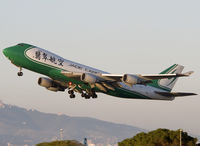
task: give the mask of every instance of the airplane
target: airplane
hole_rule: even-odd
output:
[[[75,98],[75,92],[80,93],[82,97],[86,99],[93,98],[97,98],[97,93],[102,93],[113,96],[122,98],[135,99],[163,100],[173,100],[179,96],[185,96],[198,95],[194,93],[175,92],[171,92],[176,82],[179,77],[187,77],[191,75],[193,71],[181,73],[184,68],[182,65],[175,64],[166,69],[159,74],[112,74],[87,66],[65,59],[57,55],[46,50],[33,45],[28,44],[24,43],[19,44],[3,49],[3,54],[15,65],[19,68],[18,76],[23,76],[22,68],[24,68],[44,75],[48,77],[40,77],[38,80],[38,84],[43,87],[49,90],[54,92],[67,90],[71,98]]]

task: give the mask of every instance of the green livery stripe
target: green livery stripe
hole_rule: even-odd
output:
[[[152,82],[154,83],[151,83],[147,84],[153,87],[159,88],[169,92],[171,91],[171,89],[161,85],[159,83],[161,79],[157,80],[153,80]],[[160,73],[161,74],[167,74],[177,67],[179,65],[175,64],[173,65]],[[176,79],[175,77],[174,80],[173,79],[172,84]],[[169,86],[171,84],[170,82]]]
[[[168,86],[174,82],[177,78],[178,77],[174,77],[172,81],[168,84],[165,86]],[[172,74],[176,72],[176,71],[175,69],[172,73]]]
[[[123,90],[120,92],[123,92],[127,94],[128,92],[131,96],[132,99],[134,94],[135,97],[139,97],[139,99],[152,99],[149,97],[144,95],[137,92],[136,92],[129,90],[128,90],[124,88],[119,88],[119,90]]]
[[[167,69],[161,72],[160,74],[167,74],[176,67],[179,65],[175,64],[173,65]]]
[[[57,67],[54,66],[50,64],[46,64],[33,59],[29,57],[26,53],[29,50],[35,47],[36,46],[33,46],[25,44],[21,44],[21,46],[17,45],[10,48],[14,50],[9,54],[9,59],[17,66],[19,66],[38,73],[45,75],[53,79],[53,80],[57,80],[65,83],[70,82],[81,86],[84,90],[92,88],[90,86],[90,85],[84,83],[83,81],[74,79],[73,78],[69,78],[61,74],[61,70],[67,71],[67,70]],[[133,91],[123,88],[116,87],[114,91],[107,89],[107,92],[104,94],[106,94],[123,98],[142,99],[152,99],[149,97],[144,95],[137,92]],[[103,92],[96,88],[95,88],[96,92]],[[76,89],[80,89],[77,85]]]

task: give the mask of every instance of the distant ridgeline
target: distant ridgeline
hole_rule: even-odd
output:
[[[163,143],[167,143],[171,146],[176,146],[180,139],[180,130],[174,131],[163,129],[159,129],[145,134],[146,130],[131,126],[124,125],[120,124],[116,124],[95,119],[82,117],[70,117],[65,115],[59,114],[55,114],[43,113],[32,109],[30,110],[6,104],[0,101],[0,146],[10,145],[21,146],[26,144],[29,145],[35,145],[40,142],[41,144],[38,146],[48,146],[43,144],[48,144],[43,142],[53,141],[56,143],[59,138],[60,140],[60,129],[63,128],[63,139],[74,139],[83,142],[83,139],[86,137],[94,143],[97,143],[105,145],[108,144],[115,144],[119,142],[119,146],[134,146],[135,143],[138,146],[144,146],[148,143],[153,145],[150,146],[158,146],[154,144],[162,145]],[[182,132],[182,138],[183,146],[192,146],[196,143],[197,139],[190,136],[185,132]],[[66,144],[81,144],[76,141],[62,141]],[[124,139],[131,136],[135,136],[132,138]]]
[[[175,131],[166,129],[157,129],[157,130],[149,132],[150,133],[145,133],[143,132],[138,134],[132,138],[126,139],[121,142],[118,143],[118,146],[179,146],[180,144],[180,130]],[[197,138],[194,138],[188,135],[187,132],[181,132],[181,138],[182,146],[196,146]]]
[[[100,143],[104,145],[109,144],[115,144],[120,141],[128,137],[136,135],[138,132],[147,131],[136,127],[108,122],[95,119],[91,118],[81,117],[72,117],[61,114],[55,114],[43,113],[36,110],[30,109],[26,109],[6,104],[0,101],[0,146],[5,146],[9,144],[17,146],[21,146],[26,144],[29,145],[35,145],[42,142],[55,141],[60,139],[60,129],[63,129],[63,139],[74,139],[83,142],[85,137],[90,140],[94,143]]]

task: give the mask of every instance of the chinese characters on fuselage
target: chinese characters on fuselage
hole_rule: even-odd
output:
[[[63,66],[64,60],[60,58],[57,58],[52,55],[48,55],[47,53],[37,50],[36,52],[35,50],[35,58],[38,60],[43,60],[44,62],[49,61],[52,63],[56,64],[60,66]]]
[[[36,50],[35,53],[35,54],[34,58],[40,61],[48,62],[48,61],[53,64],[60,66],[63,66],[64,60],[64,59],[59,58],[53,55],[47,53],[40,50]],[[86,71],[84,72],[89,72],[94,74],[98,74],[99,72],[96,71],[89,68],[86,68],[85,66],[85,68],[79,65],[74,63],[71,63],[68,65],[79,70]]]

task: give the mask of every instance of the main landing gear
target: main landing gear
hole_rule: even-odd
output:
[[[20,66],[20,71],[16,74],[19,76],[23,76],[22,68]]]
[[[97,96],[97,95],[94,89],[85,90],[81,89],[77,90],[75,89],[77,85],[72,83],[72,82],[67,83],[69,84],[68,89],[69,89],[68,92],[70,98],[75,98],[74,90],[82,94],[80,95],[86,99],[90,99],[92,96],[93,99],[98,97]],[[81,86],[78,87],[81,88]]]
[[[69,90],[68,93],[70,94],[70,98],[75,98],[75,95],[73,90]]]
[[[86,93],[82,92],[81,95],[83,97],[86,99],[90,99],[90,97],[94,98],[92,99],[97,98],[97,94],[93,91],[92,91],[88,93]]]
[[[83,97],[86,99],[90,99],[92,96],[93,99],[97,98],[97,94],[93,91],[94,92],[88,92],[90,93],[84,92],[82,92],[81,95]],[[72,98],[75,98],[75,95],[73,90],[69,90],[68,93],[70,96],[68,97]]]

